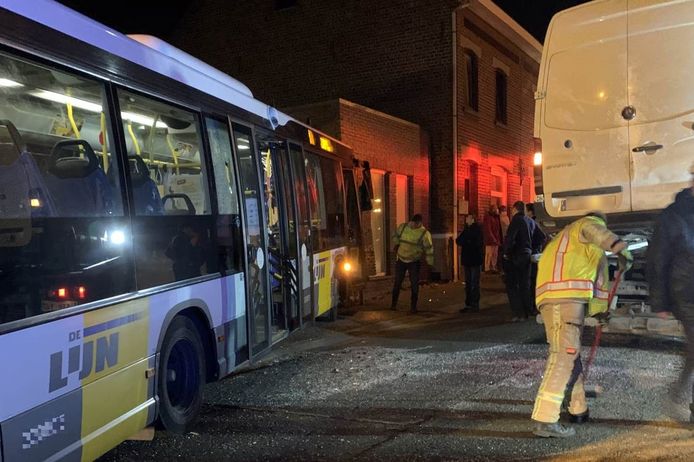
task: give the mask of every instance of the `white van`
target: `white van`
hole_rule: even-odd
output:
[[[694,0],[598,0],[558,13],[552,20],[546,36],[536,95],[535,130],[536,142],[535,171],[538,200],[544,203],[544,212],[558,225],[571,218],[593,210],[601,210],[618,218],[615,222],[643,219],[672,202],[675,193],[687,186],[690,180],[689,168],[694,161]]]

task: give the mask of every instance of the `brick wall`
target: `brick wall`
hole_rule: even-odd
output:
[[[391,236],[398,224],[396,217],[398,202],[407,198],[396,195],[396,175],[407,175],[411,189],[407,194],[410,200],[408,213],[421,213],[426,224],[430,223],[429,204],[429,137],[418,125],[343,99],[329,101],[283,109],[299,120],[310,120],[315,127],[339,139],[353,148],[355,157],[361,161],[368,161],[372,169],[385,171],[386,202],[380,205],[385,215],[387,248],[392,248]],[[363,238],[367,275],[374,275],[375,269],[371,216],[372,212],[363,212],[362,220],[363,230]],[[393,256],[389,251],[387,265],[392,272]],[[361,172],[357,172],[357,180],[360,184],[362,179]]]
[[[205,0],[193,3],[181,20],[177,29],[168,39],[177,46],[237,78],[249,86],[257,98],[279,107],[293,107],[315,102],[343,98],[418,124],[428,132],[432,158],[438,177],[447,184],[452,184],[451,162],[446,162],[446,168],[438,168],[440,154],[445,151],[448,158],[452,155],[450,104],[452,75],[451,38],[451,13],[457,1],[453,0],[298,0],[296,7],[275,12],[273,0],[249,1]],[[441,191],[434,187],[432,201],[435,211],[451,206],[451,200],[439,200],[436,196]],[[434,227],[438,227],[444,212],[434,214]]]
[[[472,43],[479,52],[479,110],[475,113],[464,110],[465,74],[460,46],[456,51],[458,65],[455,70],[458,90],[458,141],[453,143],[452,90],[453,82],[452,13],[459,2],[452,0],[297,0],[297,6],[276,12],[273,0],[249,1],[201,0],[192,4],[169,41],[246,83],[258,98],[278,107],[295,107],[318,101],[345,99],[417,124],[427,133],[424,142],[430,155],[430,163],[418,165],[418,171],[428,170],[431,185],[420,176],[414,178],[414,209],[427,209],[432,230],[440,236],[437,245],[439,263],[452,267],[446,239],[453,227],[453,206],[467,179],[470,183],[469,207],[482,214],[490,204],[491,167],[500,166],[507,170],[508,202],[515,198],[531,199],[532,176],[533,90],[537,77],[537,65],[513,44],[466,8],[456,13],[457,42]],[[358,153],[368,147],[374,157],[373,167],[389,171],[399,164],[387,154],[389,147],[367,137],[374,132],[362,118],[363,114],[344,124],[327,126],[315,114],[310,121],[334,136],[344,130],[344,141],[353,145]],[[494,122],[495,97],[494,74],[495,65],[508,69],[508,122],[504,128]],[[454,174],[458,178],[459,191],[453,191]],[[458,172],[453,169],[454,152],[458,160]],[[462,214],[456,217],[462,225]]]
[[[468,208],[477,212],[480,219],[491,204],[490,190],[492,166],[502,167],[507,173],[507,198],[504,202],[510,206],[517,200],[532,201],[532,161],[533,149],[534,88],[537,78],[537,64],[473,13],[463,9],[457,16],[457,27],[459,38],[457,75],[458,89],[458,145],[459,155],[458,181],[462,188],[465,178],[476,184]],[[466,103],[467,79],[464,52],[471,49],[478,57],[479,108],[474,112]],[[495,75],[497,67],[507,73],[508,90],[507,95],[507,122],[504,127],[495,121],[496,98]],[[459,227],[464,219],[459,215]]]

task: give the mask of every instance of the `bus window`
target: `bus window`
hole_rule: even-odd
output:
[[[214,243],[216,232],[212,217],[198,119],[196,114],[152,99],[125,91],[119,91],[119,101],[130,169],[130,179],[134,203],[133,232],[137,287],[143,289],[189,279],[217,272],[219,263]]]
[[[154,100],[124,91],[119,94],[119,98],[133,186],[136,214],[141,215],[206,215],[211,213],[206,187],[206,182],[201,156],[201,146],[196,117],[191,113]]]
[[[343,172],[343,177],[345,188],[345,195],[346,199],[348,239],[350,244],[357,245],[361,242],[361,232],[360,213],[355,179],[353,170],[344,169]]]
[[[124,219],[118,168],[110,149],[112,137],[104,85],[100,82],[0,54],[0,285],[3,289],[0,299],[0,323],[21,319],[133,291],[129,223]]]
[[[311,219],[311,227],[312,249],[314,252],[324,250],[323,241],[321,232],[324,228],[325,218],[325,201],[319,157],[311,153],[305,153],[305,169],[307,188],[307,194]]]
[[[314,251],[332,249],[345,245],[346,241],[345,232],[344,200],[344,192],[341,166],[339,162],[310,153],[306,153],[305,169],[312,221],[312,243]]]
[[[214,170],[218,209],[219,215],[217,221],[217,237],[222,270],[236,272],[241,270],[242,246],[239,205],[236,176],[234,169],[229,129],[226,123],[207,117],[206,124],[211,153],[211,158]]]
[[[346,235],[343,178],[341,164],[337,161],[321,157],[320,160],[322,180],[322,184],[324,188],[325,206],[325,217],[324,226],[321,230],[321,238],[324,249],[331,249],[346,245]]]

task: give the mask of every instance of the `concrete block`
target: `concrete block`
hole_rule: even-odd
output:
[[[631,331],[631,322],[632,318],[628,317],[611,317],[608,326],[610,331]]]
[[[678,320],[672,319],[665,320],[658,318],[648,318],[647,327],[648,331],[662,335],[683,336],[684,332],[682,325]]]
[[[643,317],[634,317],[636,318],[631,318],[631,328],[634,329],[647,329],[647,325],[649,318]]]

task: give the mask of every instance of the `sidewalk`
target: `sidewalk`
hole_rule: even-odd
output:
[[[465,284],[461,282],[450,282],[448,283],[428,283],[420,286],[418,309],[421,313],[432,312],[455,312],[464,307],[465,293]],[[500,275],[483,273],[481,279],[481,292],[480,309],[485,310],[497,308],[504,306],[507,310],[507,316],[510,320],[511,314],[504,286]],[[389,310],[391,299],[391,291],[375,294],[362,305],[358,305],[347,307],[341,310],[339,314],[352,315],[361,311],[370,311]],[[409,312],[410,290],[406,283],[400,293],[398,304],[398,311]]]
[[[464,307],[465,289],[464,283],[427,284],[420,287],[418,311],[415,315],[409,312],[410,289],[402,290],[396,312],[390,309],[390,292],[369,303],[340,310],[338,323],[321,323],[319,327],[355,338],[378,338],[381,343],[388,341],[393,348],[405,345],[425,345],[432,342],[454,342],[460,347],[461,336],[467,342],[478,342],[487,344],[502,343],[535,343],[544,344],[544,329],[532,319],[522,323],[510,323],[512,316],[504,286],[500,275],[482,274],[481,287],[480,311],[476,313],[460,313],[459,310]]]

